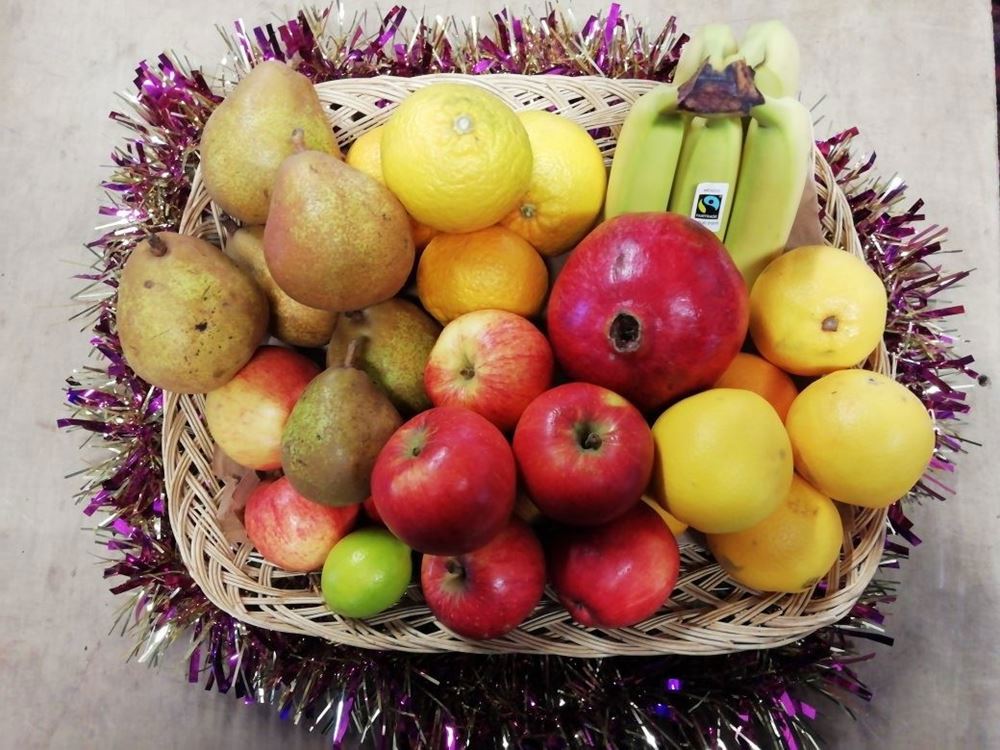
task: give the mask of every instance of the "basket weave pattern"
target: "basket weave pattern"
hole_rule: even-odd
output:
[[[263,561],[250,545],[229,543],[219,526],[218,511],[222,483],[212,470],[214,443],[203,420],[204,397],[169,393],[164,406],[163,454],[170,522],[188,572],[214,604],[245,623],[274,630],[314,636],[357,647],[418,652],[519,652],[584,657],[667,654],[705,655],[778,646],[793,641],[846,615],[875,573],[881,557],[886,526],[886,511],[842,506],[845,531],[840,558],[814,593],[768,594],[746,589],[733,582],[703,548],[693,543],[681,545],[682,571],[673,595],[657,615],[631,628],[610,630],[586,629],[574,623],[549,590],[529,620],[507,636],[485,642],[465,640],[442,627],[428,610],[415,583],[397,606],[368,621],[347,620],[331,613],[323,603],[316,576],[291,575]],[[606,128],[616,134],[632,102],[655,84],[646,81],[583,77],[498,75],[484,76],[433,75],[410,78],[350,79],[320,84],[316,88],[342,147],[387,118],[392,106],[412,91],[440,79],[461,79],[496,93],[515,109],[551,109],[591,130]],[[830,243],[863,258],[848,204],[824,159],[816,152],[816,180],[824,231]],[[218,241],[223,238],[219,209],[210,203],[197,173],[180,231]],[[890,375],[890,366],[883,347],[873,355],[867,367]],[[597,140],[608,163],[614,151],[614,138],[608,135]]]

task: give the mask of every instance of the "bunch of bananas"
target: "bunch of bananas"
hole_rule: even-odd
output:
[[[610,174],[605,209],[606,218],[625,213],[666,210],[687,215],[703,224],[722,239],[749,286],[787,242],[812,165],[813,134],[811,113],[798,101],[799,48],[789,29],[776,20],[752,25],[739,45],[727,25],[702,26],[684,47],[672,84],[659,85],[636,101],[622,126]]]

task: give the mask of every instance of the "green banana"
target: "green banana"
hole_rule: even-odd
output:
[[[745,139],[737,184],[725,240],[726,247],[750,288],[763,268],[784,249],[795,219],[807,178],[811,175],[813,141],[812,120],[809,112],[796,98],[770,98],[750,111],[750,122]]]
[[[707,60],[717,71],[723,68],[723,59],[737,52],[738,44],[729,26],[722,24],[708,24],[699,28],[686,43],[674,71],[673,82],[678,86],[695,77]]]
[[[610,172],[604,210],[605,219],[626,213],[666,210],[681,148],[685,126],[684,117],[678,110],[678,89],[675,85],[662,84],[642,95],[632,106],[624,121],[619,134]]]
[[[669,206],[671,212],[683,214],[701,223],[722,239],[726,232],[740,165],[743,142],[742,118],[731,116],[715,118],[693,117],[686,130]]]
[[[798,43],[788,28],[780,21],[773,20],[754,24],[747,30],[739,49],[739,53],[754,71],[756,87],[766,96],[773,97],[795,96],[799,93],[800,53]]]

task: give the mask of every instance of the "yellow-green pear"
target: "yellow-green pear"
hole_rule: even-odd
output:
[[[200,146],[202,175],[208,195],[228,214],[247,224],[262,224],[267,220],[273,180],[282,161],[293,153],[292,131],[303,130],[305,144],[308,148],[339,157],[341,153],[312,83],[305,77],[282,62],[272,60],[261,63],[242,79],[211,115],[205,125]]]
[[[206,393],[227,383],[251,357],[266,332],[268,313],[267,299],[257,285],[216,247],[198,238],[163,231],[140,243],[134,248],[121,273],[117,304],[117,327],[125,358],[134,371],[150,384],[179,393]]]
[[[413,414],[428,408],[432,405],[424,387],[424,371],[432,349],[441,331],[441,326],[418,306],[401,298],[394,298],[362,310],[351,311],[342,314],[336,324],[327,351],[327,360],[329,367],[343,362],[351,343],[363,337],[363,343],[358,347],[357,364],[386,392],[393,403],[401,412]]]
[[[412,270],[415,254],[408,214],[394,195],[379,182],[335,157],[318,151],[303,149],[283,161],[275,179],[269,217],[263,236],[265,258],[271,274],[281,289],[298,302],[311,307],[341,312],[364,308],[393,297],[402,287]],[[301,143],[301,133],[294,140]]]
[[[286,423],[282,438],[282,468],[293,487],[309,500],[329,506],[342,506],[360,503],[370,495],[370,478],[378,453],[403,421],[382,389],[378,388],[364,372],[352,366],[356,350],[356,343],[345,357],[344,364],[326,370],[311,381],[296,403]]]
[[[262,238],[264,227],[252,226],[239,229],[232,236],[226,246],[225,252],[261,287],[268,299],[271,313],[270,330],[275,337],[293,346],[320,348],[328,343],[337,324],[338,313],[307,307],[288,296],[275,282],[268,269],[264,258]]]

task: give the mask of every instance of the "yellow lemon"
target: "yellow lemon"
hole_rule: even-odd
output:
[[[785,253],[769,264],[757,279],[750,293],[750,332],[757,349],[765,358],[788,372],[800,375],[818,375],[857,365],[875,349],[883,336],[887,310],[887,296],[882,280],[862,260],[839,249],[827,246],[804,246]]]
[[[933,454],[935,439],[932,419],[919,399],[905,387],[884,375],[853,368],[829,374],[806,387],[792,403],[786,421],[794,452],[796,469],[820,491],[841,502],[866,507],[881,508],[904,496],[924,473]]]
[[[724,388],[709,390],[682,400],[667,409],[656,421],[652,429],[656,447],[652,493],[675,518],[704,533],[729,533],[749,528],[772,513],[787,493],[792,478],[792,451],[786,431],[773,407],[762,397],[750,391]]]
[[[385,185],[382,169],[381,154],[382,126],[378,126],[367,131],[357,138],[348,151],[345,159],[346,163]],[[437,232],[431,227],[416,221],[411,215],[410,221],[415,247],[421,250]]]
[[[483,309],[501,309],[530,318],[540,312],[548,287],[548,272],[544,261],[529,243],[505,227],[495,226],[475,232],[463,234],[439,234],[430,241],[420,258],[417,273],[418,296],[423,305],[442,325],[465,313]]]
[[[527,132],[533,153],[533,169],[529,186],[516,207],[500,222],[526,239],[543,255],[557,255],[573,247],[593,226],[601,210],[605,194],[607,175],[602,155],[593,139],[585,129],[570,119],[545,111],[525,111],[517,114]]]
[[[475,231],[495,224],[513,209],[529,185],[532,169],[532,152],[527,132],[513,111],[499,98],[475,84],[436,83],[414,92],[401,103],[385,124],[382,139],[382,165],[386,183],[414,218],[441,231],[456,233]]]
[[[843,533],[841,517],[833,501],[795,475],[789,491],[776,510],[761,522],[744,531],[706,536],[707,545],[718,562],[735,581],[747,587],[763,591],[793,593],[810,590],[830,570],[838,556],[842,545]]]

